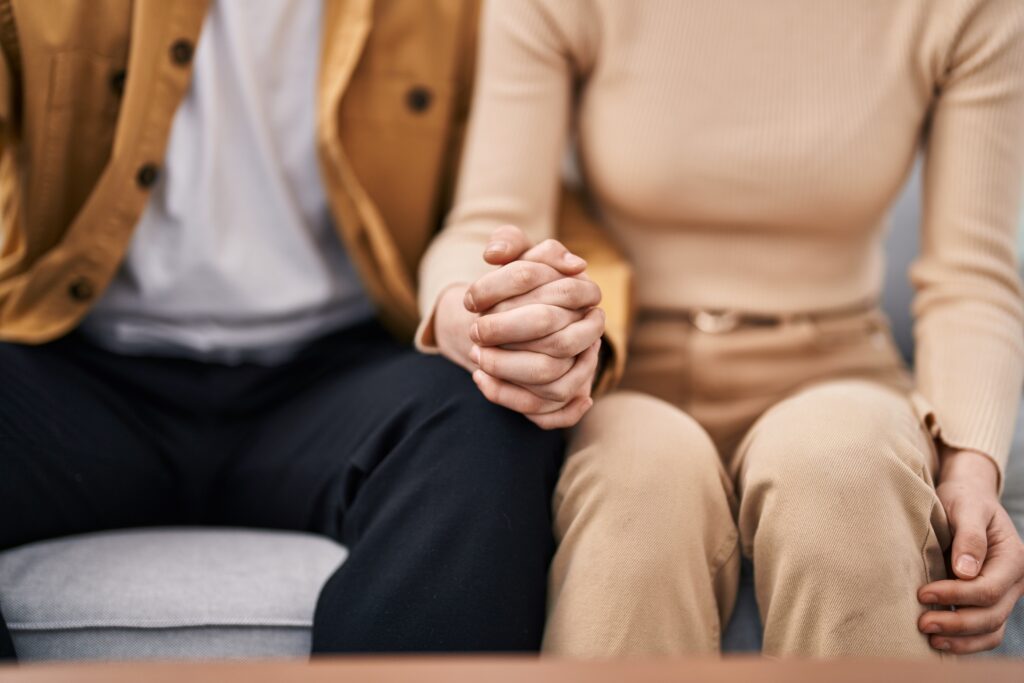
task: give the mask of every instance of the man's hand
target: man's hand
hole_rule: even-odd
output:
[[[523,232],[511,226],[496,229],[484,254],[485,261],[502,267],[467,287],[451,287],[443,293],[438,305],[435,329],[442,353],[473,372],[474,381],[489,400],[522,413],[544,429],[573,426],[592,404],[590,392],[597,367],[600,338],[604,329],[604,313],[595,307],[600,301],[600,289],[583,274],[587,263],[553,239],[532,247]],[[455,299],[461,295],[463,311],[455,310]]]
[[[986,456],[970,451],[950,451],[944,454],[937,493],[946,511],[951,531],[954,535],[951,562],[956,579],[937,581],[922,587],[917,594],[922,604],[955,607],[955,611],[942,610],[926,611],[918,621],[919,630],[929,635],[930,644],[938,650],[959,654],[967,654],[991,649],[1002,643],[1006,622],[1017,601],[1024,593],[1024,546],[1009,516],[1000,504],[997,495],[998,473],[994,464]]]

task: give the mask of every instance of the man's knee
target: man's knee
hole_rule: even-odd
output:
[[[564,456],[565,440],[561,431],[542,430],[520,414],[492,403],[481,393],[465,370],[444,359],[436,357],[419,357],[419,388],[412,399],[420,426],[416,438],[423,441],[423,448],[430,449],[421,456],[430,459],[447,472],[444,476],[457,488],[452,495],[473,496],[489,503],[540,496],[546,500],[550,495]]]

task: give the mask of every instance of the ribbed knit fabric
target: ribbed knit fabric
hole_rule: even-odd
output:
[[[576,132],[585,179],[607,226],[625,247],[636,268],[638,305],[661,308],[714,307],[764,313],[826,310],[876,300],[882,287],[881,235],[890,203],[897,196],[923,140],[926,161],[922,253],[914,267],[918,383],[948,444],[978,450],[1005,465],[1024,374],[1024,315],[1013,247],[1024,171],[1024,2],[1018,0],[775,0],[767,4],[739,0],[491,0],[485,13],[476,99],[455,210],[421,267],[421,305],[428,312],[443,288],[487,272],[479,254],[491,229],[502,222],[522,226],[537,240],[552,235],[560,160],[571,131]]]

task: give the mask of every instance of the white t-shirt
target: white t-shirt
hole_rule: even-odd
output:
[[[335,232],[321,180],[315,145],[315,123],[322,3],[309,0],[215,0],[196,47],[192,84],[173,122],[166,159],[119,273],[82,328],[102,345],[120,352],[183,355],[221,362],[277,362],[308,340],[372,316],[372,308]]]

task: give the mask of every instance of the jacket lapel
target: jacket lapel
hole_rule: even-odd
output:
[[[321,55],[320,76],[319,120],[322,124],[332,120],[361,55],[372,26],[374,0],[325,0]]]

